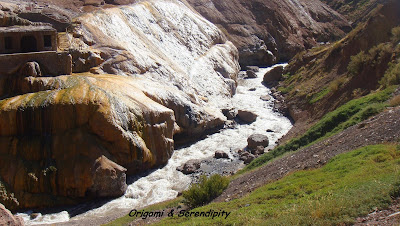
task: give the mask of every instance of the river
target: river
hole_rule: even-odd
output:
[[[247,138],[254,133],[264,134],[268,135],[270,142],[269,148],[273,148],[277,140],[289,131],[292,126],[290,120],[278,113],[273,111],[273,98],[267,101],[261,100],[260,97],[272,92],[262,84],[263,75],[273,67],[269,68],[263,68],[257,73],[258,77],[253,79],[249,79],[239,78],[238,83],[237,91],[230,101],[232,106],[239,109],[252,111],[258,115],[257,120],[251,124],[238,124],[233,128],[224,129],[201,140],[189,146],[175,150],[171,158],[165,166],[159,169],[155,170],[140,178],[131,178],[130,181],[133,181],[129,186],[124,196],[110,201],[98,207],[72,217],[70,217],[70,212],[76,211],[76,209],[88,209],[86,204],[67,210],[61,211],[51,214],[39,214],[35,219],[31,220],[30,217],[31,212],[20,213],[16,215],[22,216],[27,225],[46,224],[86,221],[97,218],[101,218],[111,214],[119,213],[122,214],[127,213],[132,209],[138,209],[156,203],[175,198],[179,193],[187,188],[191,182],[191,177],[183,174],[175,169],[191,159],[203,159],[211,157],[217,150],[224,151],[233,159],[235,149],[244,148],[247,144]]]

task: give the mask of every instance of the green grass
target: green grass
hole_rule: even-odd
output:
[[[140,210],[147,211],[153,211],[164,210],[168,208],[175,207],[176,207],[182,204],[183,198],[184,197],[178,197],[178,198],[160,203],[152,205]],[[130,217],[128,213],[126,216],[119,218],[107,224],[104,225],[107,226],[114,226],[127,225],[134,220],[138,218],[139,217]]]
[[[309,145],[317,141],[324,139],[337,133],[370,117],[382,111],[387,105],[386,101],[391,97],[391,94],[395,89],[394,85],[382,91],[376,92],[360,98],[352,100],[333,111],[327,114],[318,122],[308,130],[305,134],[300,137],[295,138],[286,143],[263,155],[253,161],[238,173],[240,174],[256,168],[285,153],[292,152]]]
[[[275,182],[265,185],[246,196],[229,202],[215,203],[191,210],[192,212],[213,210],[231,212],[228,218],[182,217],[166,218],[157,224],[162,225],[330,225],[349,224],[353,223],[355,218],[365,215],[374,210],[386,208],[391,202],[392,198],[400,194],[400,146],[391,144],[369,146],[336,156],[323,167],[318,169],[298,171],[287,176]]]
[[[320,100],[330,92],[330,89],[328,88],[324,88],[326,89],[323,89],[319,92],[313,95],[310,101],[308,102],[311,104],[313,104],[319,101]]]

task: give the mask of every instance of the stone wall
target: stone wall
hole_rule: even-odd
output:
[[[66,52],[47,51],[45,52],[23,53],[13,54],[6,54],[0,55],[0,76],[11,75],[17,74],[19,69],[27,62],[34,61],[38,63],[44,76],[66,75],[70,75],[72,72],[72,57]]]

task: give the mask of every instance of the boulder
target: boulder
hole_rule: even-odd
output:
[[[38,77],[42,76],[42,72],[41,71],[40,66],[37,62],[33,61],[32,62],[28,62],[23,65],[20,69],[19,73],[18,74],[23,77],[28,77],[30,76],[34,77]]]
[[[238,110],[238,114],[237,115],[240,120],[246,123],[251,123],[255,121],[256,121],[257,117],[258,116],[254,113],[246,110]]]
[[[237,112],[236,109],[222,109],[222,113],[226,116],[228,120],[232,120],[237,116]]]
[[[267,147],[269,145],[269,141],[268,136],[260,134],[254,134],[250,136],[249,136],[247,140],[248,144],[248,148],[251,150],[256,150],[259,146],[263,147]]]
[[[224,159],[229,159],[229,157],[227,153],[222,151],[216,151],[214,157],[217,159],[226,158]]]
[[[271,96],[267,94],[265,95],[260,96],[260,99],[264,101],[268,101],[271,100]]]
[[[125,192],[127,188],[126,180],[126,176],[125,172],[128,171],[123,167],[110,160],[103,155],[96,160],[93,166],[92,170],[93,180],[93,184],[89,191],[97,197],[117,197],[122,196]]]
[[[182,165],[176,168],[176,169],[184,174],[191,174],[195,172],[196,170],[200,168],[201,164],[202,163],[198,160],[189,160],[189,161]]]
[[[280,66],[277,66],[272,69],[264,74],[263,81],[263,82],[267,84],[273,82],[279,81],[283,79],[282,78],[284,67],[279,65]]]
[[[259,67],[257,66],[246,66],[246,70],[249,71],[259,72]]]
[[[255,72],[252,70],[247,70],[246,73],[247,78],[257,78],[257,76],[256,72]]]
[[[245,164],[248,164],[255,159],[255,156],[252,154],[246,151],[244,151],[240,153],[240,157],[239,159],[243,161],[244,161]]]
[[[14,215],[0,203],[0,225],[15,226],[19,226],[24,225],[24,222],[22,218]]]

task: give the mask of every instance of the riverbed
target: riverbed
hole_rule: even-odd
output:
[[[69,224],[80,224],[77,222],[94,222],[102,218],[104,219],[111,215],[115,216],[127,214],[130,210],[142,208],[149,205],[171,199],[177,197],[178,193],[188,188],[193,178],[176,170],[177,167],[192,159],[196,159],[200,160],[210,158],[214,155],[215,151],[223,151],[229,154],[230,159],[220,161],[232,162],[231,171],[236,171],[245,165],[237,161],[237,150],[245,148],[247,144],[247,138],[254,133],[264,134],[269,137],[270,144],[269,149],[273,148],[278,140],[289,131],[292,126],[290,120],[273,110],[273,99],[271,95],[270,100],[262,100],[260,96],[270,95],[271,91],[267,87],[262,84],[263,75],[273,67],[262,68],[257,73],[258,77],[253,79],[243,78],[238,78],[238,85],[236,94],[229,101],[229,105],[237,109],[246,110],[256,113],[258,116],[256,121],[250,124],[235,124],[194,143],[186,147],[180,148],[175,150],[171,158],[165,166],[159,169],[154,170],[140,177],[127,179],[130,183],[124,196],[107,202],[99,206],[97,203],[93,209],[89,206],[94,204],[84,204],[51,214],[40,214],[34,219],[30,219],[31,212],[17,214],[23,217],[27,225],[62,223]],[[80,209],[91,209],[90,210],[72,217],[70,213],[75,212]]]

